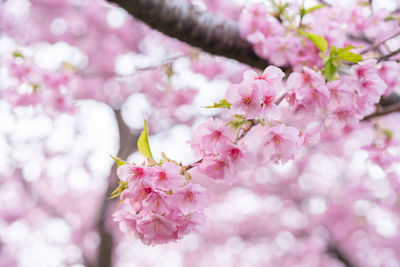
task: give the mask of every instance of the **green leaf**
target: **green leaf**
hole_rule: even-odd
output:
[[[207,106],[204,108],[227,108],[229,109],[231,105],[230,103],[225,100],[227,99],[223,99],[218,102],[214,103],[214,105],[212,106]]]
[[[336,58],[342,61],[346,61],[349,62],[358,63],[358,62],[363,60],[363,57],[360,55],[355,53],[350,52],[346,52],[339,54]]]
[[[308,14],[318,9],[325,7],[325,6],[324,4],[320,4],[318,5],[317,5],[313,7],[309,8],[304,11],[304,15]]]
[[[384,129],[383,131],[385,135],[387,140],[390,141],[393,137],[393,132],[389,129],[385,128],[387,129]]]
[[[344,48],[337,48],[333,46],[331,48],[331,57],[341,61],[345,61],[349,62],[358,63],[358,62],[363,60],[362,56],[358,54],[349,51],[357,47],[355,47],[350,45]]]
[[[328,47],[328,43],[326,39],[323,36],[307,32],[303,31],[299,29],[299,33],[307,38],[311,41],[318,47],[320,51],[324,53],[327,49]]]
[[[22,53],[18,51],[14,51],[13,54],[14,57],[17,58],[24,58],[23,54]]]
[[[386,17],[385,17],[384,21],[387,22],[392,20],[396,20],[398,18],[394,17],[396,16],[390,15]]]
[[[349,51],[355,48],[358,48],[351,45],[346,46],[348,47],[341,48],[337,48],[334,46],[331,47],[332,51],[334,51],[336,55],[340,55],[341,54]]]
[[[113,199],[121,195],[121,194],[124,190],[128,188],[128,184],[127,182],[119,181],[118,187],[112,192],[110,197],[107,199]]]
[[[332,60],[328,60],[325,62],[325,66],[323,72],[324,75],[328,81],[332,81],[338,69],[336,65],[334,64]]]
[[[144,120],[144,128],[137,142],[137,145],[138,149],[144,157],[149,158],[153,158],[150,148],[149,142],[148,139],[148,130],[149,132],[148,126],[146,120]]]
[[[110,154],[109,154],[112,159],[114,160],[118,167],[123,166],[121,165],[129,164],[129,163],[117,157],[115,157]]]
[[[357,47],[355,47],[350,45],[344,48],[337,48],[331,45],[330,58],[331,60],[348,61],[346,62],[358,63],[358,62],[363,60],[362,56],[358,54],[349,51]]]
[[[241,126],[247,122],[247,119],[242,115],[240,115],[236,114],[235,116],[234,114],[234,119],[233,119],[226,124],[226,125],[231,127],[232,129],[236,130],[240,128]]]

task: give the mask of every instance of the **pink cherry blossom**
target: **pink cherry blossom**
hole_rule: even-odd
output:
[[[168,195],[167,195],[162,192],[155,190],[148,194],[148,195],[143,201],[143,210],[147,210],[147,213],[151,213],[164,214],[169,213],[169,207],[166,201],[168,197]]]
[[[320,74],[306,67],[303,68],[303,73],[295,72],[290,75],[288,79],[288,94],[292,93],[295,98],[295,103],[302,106],[307,108],[314,107],[326,108],[330,95],[328,88],[326,85],[324,77]]]
[[[246,118],[251,119],[257,118],[260,114],[262,109],[261,104],[262,101],[261,96],[261,89],[257,83],[253,82],[249,83],[244,83],[231,85],[227,91],[225,96],[227,101],[232,104],[230,108],[231,112],[244,115]]]
[[[227,163],[220,157],[207,157],[202,160],[202,161],[198,166],[197,168],[199,172],[204,174],[209,178],[216,182],[220,182],[230,180],[229,178],[234,178],[232,177],[227,177],[229,176],[224,173],[227,173]]]
[[[165,243],[169,241],[173,238],[176,233],[177,228],[172,221],[159,214],[154,214],[145,217],[137,223],[137,229],[139,233],[143,235],[143,239],[146,244],[153,245],[161,243]]]
[[[226,126],[221,120],[217,119],[210,118],[204,123],[200,125],[196,131],[195,136],[195,142],[192,143],[192,147],[196,149],[201,155],[201,151],[209,153],[214,153],[214,151],[218,145],[224,142],[232,142],[234,138],[234,133],[231,128]]]
[[[203,213],[195,212],[187,215],[181,216],[180,221],[182,222],[177,225],[178,231],[178,239],[182,238],[185,235],[191,232],[197,232],[201,233],[205,231],[206,229],[205,224],[206,226],[206,217]]]
[[[258,75],[255,71],[251,70],[244,72],[243,76],[243,80],[246,82],[255,81],[259,80],[260,81],[264,81],[269,85],[277,90],[281,89],[282,85],[282,80],[285,75],[281,69],[277,67],[271,65],[266,68],[261,75]]]
[[[117,174],[120,180],[124,181],[125,182],[130,182],[135,180],[139,180],[145,177],[146,173],[146,167],[128,164],[123,164],[125,165],[121,165],[117,170]]]
[[[184,187],[177,189],[170,198],[171,205],[181,210],[184,215],[194,212],[198,212],[209,206],[210,202],[210,197],[206,189],[200,185],[196,184],[189,183]]]
[[[278,36],[274,37],[266,38],[262,52],[263,56],[268,58],[274,65],[279,66],[284,66],[290,63],[297,61],[297,56],[299,52],[301,47],[299,39],[294,37],[284,37]]]
[[[180,167],[173,163],[169,162],[165,162],[162,166],[163,167],[158,166],[154,166],[149,172],[150,178],[154,187],[163,190],[168,190],[172,189],[172,190],[183,184],[184,180],[183,176],[180,175],[180,171],[181,171]]]
[[[299,131],[295,128],[286,126],[282,124],[278,124],[266,129],[266,133],[264,147],[264,156],[266,160],[270,160],[276,162],[286,163],[289,159],[294,159],[298,149],[299,135]]]
[[[262,3],[254,3],[256,4],[249,5],[247,9],[242,13],[239,22],[241,35],[245,37],[257,30],[260,30],[262,34],[268,37],[276,35],[280,35],[284,33],[284,28],[277,20],[277,19],[270,15],[267,7]]]

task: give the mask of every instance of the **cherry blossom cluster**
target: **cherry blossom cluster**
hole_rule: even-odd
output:
[[[210,203],[210,197],[206,189],[198,184],[192,183],[186,180],[182,174],[183,170],[180,166],[172,162],[164,162],[163,164],[155,165],[150,167],[127,164],[119,167],[117,173],[121,181],[121,205],[113,216],[115,221],[119,222],[120,228],[124,233],[133,233],[147,245],[154,245],[168,242],[180,239],[185,235],[193,231],[201,231],[205,224],[205,220],[204,210]]]
[[[280,115],[280,111],[275,102],[279,93],[282,93],[282,78],[285,76],[282,70],[274,66],[268,66],[260,76],[255,71],[249,70],[243,74],[243,81],[239,84],[232,84],[226,92],[226,100],[231,104],[230,109],[231,113],[242,115],[248,119],[255,119],[260,117],[268,121],[271,119],[279,119]]]
[[[378,103],[380,98],[385,92],[387,88],[386,84],[380,77],[379,68],[375,60],[366,60],[351,67],[349,75],[341,75],[339,79],[331,82],[327,82],[321,73],[305,67],[303,68],[303,72],[293,72],[289,77],[287,83],[287,93],[286,100],[297,110],[305,110],[309,112],[325,110],[330,121],[334,118],[339,121],[358,120],[373,112],[376,103]]]
[[[56,72],[49,71],[38,66],[30,60],[25,58],[21,54],[10,58],[5,59],[9,72],[10,77],[15,81],[3,90],[0,95],[9,101],[14,106],[39,105],[45,103],[47,104],[41,106],[50,114],[55,111],[60,112],[74,112],[75,106],[70,91],[68,87],[71,80],[71,73],[67,70]]]
[[[215,181],[233,182],[238,172],[245,170],[250,166],[252,154],[248,151],[247,147],[243,142],[239,143],[235,143],[235,135],[233,130],[229,127],[225,126],[221,120],[210,118],[208,121],[200,125],[196,132],[192,146],[198,156],[202,157],[201,163],[198,166],[199,172],[204,174],[208,177]]]
[[[379,10],[371,14],[356,3],[341,5],[317,5],[307,9],[298,0],[285,4],[273,3],[272,7],[262,3],[249,4],[241,14],[239,22],[241,36],[254,45],[255,50],[258,55],[269,60],[273,64],[279,66],[292,66],[293,70],[300,71],[304,65],[311,68],[315,66],[320,67],[324,64],[319,55],[319,51],[308,38],[303,35],[300,30],[323,36],[330,44],[340,48],[352,43],[358,45],[357,40],[351,40],[348,36],[359,36],[360,32],[364,32],[367,39],[379,40],[384,39],[393,34],[398,28],[396,21],[391,19],[391,14],[386,10]]]
[[[284,93],[282,79],[284,75],[281,69],[274,66],[268,66],[260,76],[256,72],[249,70],[244,73],[242,82],[238,84],[232,84],[227,90],[225,103],[235,119],[225,124],[220,119],[211,119],[200,125],[196,132],[192,146],[198,156],[202,157],[202,161],[196,165],[199,172],[204,174],[215,181],[234,182],[239,173],[244,171],[258,162],[268,162],[285,163],[289,160],[294,158],[300,145],[305,139],[300,137],[300,131],[293,127],[287,126],[278,120],[280,116],[280,110],[277,104],[279,94]],[[251,139],[262,140],[258,147],[250,150],[246,144],[254,145],[254,140],[248,141],[240,139],[245,136],[250,127],[253,127],[252,132],[253,136]],[[264,126],[254,126],[257,121]]]
[[[317,64],[319,61],[318,52],[310,41],[304,41],[305,45],[302,44],[302,38],[294,29],[292,30],[286,31],[285,27],[276,17],[272,15],[272,11],[264,3],[254,3],[256,4],[249,5],[245,11],[241,13],[241,16],[239,22],[241,35],[253,45],[256,53],[262,57],[270,60],[272,64],[279,66],[289,65],[296,66],[304,65],[311,66]]]
[[[373,138],[368,145],[362,147],[369,152],[370,159],[375,163],[380,166],[384,169],[388,169],[393,163],[400,162],[400,155],[398,154],[400,142],[400,124],[398,124],[399,116],[397,113],[382,119],[375,126],[375,130],[373,134]]]
[[[211,119],[199,126],[191,146],[202,160],[196,166],[199,172],[204,174],[213,180],[233,182],[236,174],[244,171],[257,163],[284,163],[294,159],[300,148],[316,144],[320,139],[322,128],[332,126],[341,128],[349,123],[354,124],[373,111],[376,103],[385,92],[387,85],[380,77],[379,68],[375,60],[366,60],[351,67],[348,74],[341,75],[337,80],[327,82],[321,72],[305,67],[302,72],[292,72],[285,83],[281,81],[284,75],[281,69],[274,66],[268,66],[261,75],[253,71],[245,71],[241,84],[231,84],[226,93],[226,100],[215,104],[220,107],[227,107],[233,116],[232,120],[226,123],[218,119]],[[307,117],[300,128],[288,126],[283,122],[286,118],[280,118],[281,109],[278,105],[283,97],[289,105],[289,110],[285,110],[286,114],[305,114]],[[319,117],[319,122],[314,120]]]

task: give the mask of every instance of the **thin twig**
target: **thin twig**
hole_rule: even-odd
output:
[[[326,6],[331,6],[331,4],[326,1],[322,0],[318,0],[318,2]]]
[[[391,113],[398,112],[400,111],[400,102],[393,104],[382,108],[371,114],[363,118],[362,121],[366,121],[371,119],[377,117],[383,116]]]
[[[375,44],[367,49],[361,52],[361,54],[364,54],[372,50],[374,50],[378,48],[379,46],[396,37],[400,35],[400,32],[398,32],[385,39],[381,41],[376,44]]]
[[[384,61],[389,59],[399,53],[400,53],[400,48],[398,49],[393,51],[388,54],[382,56],[378,58],[377,57],[378,62]]]
[[[172,63],[176,60],[180,58],[186,57],[186,55],[178,55],[166,59],[161,62],[160,64],[148,66],[147,67],[137,68],[135,70],[132,74],[126,75],[121,75],[115,72],[111,71],[95,71],[87,70],[80,73],[79,74],[84,78],[92,76],[101,76],[123,78],[128,78],[141,73],[144,72],[153,70],[165,67],[167,64],[171,64]]]

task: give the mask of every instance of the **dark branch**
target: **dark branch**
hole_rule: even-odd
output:
[[[331,6],[331,4],[324,0],[318,0],[319,3],[327,6]]]
[[[389,59],[397,54],[399,54],[400,52],[400,48],[396,50],[391,52],[388,54],[382,56],[378,58],[377,57],[378,62],[385,61]]]
[[[332,243],[328,245],[327,252],[335,258],[342,262],[346,267],[355,267],[355,266],[339,248],[339,247]]]
[[[380,106],[385,107],[400,102],[400,96],[398,94],[394,93],[392,93],[392,94],[386,97],[382,97],[379,103]]]
[[[107,230],[105,223],[106,220],[109,216],[108,211],[111,204],[115,202],[107,198],[111,197],[111,192],[116,188],[118,180],[116,173],[118,165],[114,164],[110,172],[108,179],[108,185],[107,189],[104,194],[103,198],[103,202],[100,209],[98,218],[97,227],[100,237],[100,244],[98,252],[97,262],[96,266],[101,267],[108,267],[112,266],[113,235]],[[125,159],[136,149],[136,145],[138,137],[138,135],[132,134],[129,128],[125,123],[122,118],[120,110],[116,110],[114,111],[116,118],[118,127],[119,135],[119,151],[117,155],[120,158]]]
[[[393,104],[379,109],[375,112],[367,116],[362,120],[366,121],[364,120],[369,120],[375,117],[378,117],[386,115],[391,113],[398,112],[400,111],[400,102]]]
[[[400,32],[396,32],[396,33],[373,45],[360,53],[363,54],[364,54],[372,50],[376,50],[379,46],[384,44],[388,41],[400,35]]]
[[[237,23],[233,21],[222,18],[198,8],[183,0],[108,0],[117,4],[138,19],[164,34],[201,49],[206,52],[220,56],[233,59],[256,68],[263,69],[270,64],[267,60],[261,58],[255,54],[252,45],[240,37]]]

